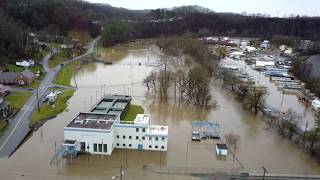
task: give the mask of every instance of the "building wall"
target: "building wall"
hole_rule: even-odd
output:
[[[115,148],[122,148],[135,149],[150,150],[167,151],[167,147],[168,137],[156,136],[150,136],[146,135],[147,127],[139,126],[129,125],[127,126],[123,126],[117,127],[117,126],[114,128],[115,134],[114,140]]]
[[[167,151],[168,137],[164,136],[150,136],[146,134],[147,128],[143,126],[127,125],[119,125],[121,126],[115,125],[110,132],[94,131],[95,130],[89,131],[81,128],[72,130],[65,128],[64,133],[64,140],[76,140],[80,143],[85,141],[85,146],[89,145],[89,153],[96,154],[104,154],[111,155],[114,148],[120,148],[135,149],[148,150]],[[102,152],[96,151],[95,152],[94,144],[102,144]],[[107,144],[107,152],[104,152],[103,144]]]
[[[99,131],[93,131],[74,129],[76,130],[65,129],[64,132],[64,139],[67,140],[77,140],[81,145],[81,142],[85,142],[86,151],[87,151],[87,147],[89,144],[89,153],[96,154],[106,154],[111,155],[111,154],[113,150],[113,139],[114,133],[113,131],[109,132]],[[102,152],[99,152],[99,144],[102,144]],[[107,150],[105,153],[105,149],[103,144],[107,144]],[[95,151],[94,146],[94,144],[97,144],[97,151]]]

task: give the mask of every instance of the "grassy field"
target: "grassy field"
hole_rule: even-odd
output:
[[[1,136],[3,132],[6,128],[7,124],[4,120],[0,119],[0,136]]]
[[[12,108],[21,109],[28,99],[32,96],[32,92],[12,92],[7,96],[5,98],[6,101]]]
[[[50,119],[55,117],[59,114],[63,112],[67,107],[67,101],[73,96],[74,90],[67,90],[65,91],[57,97],[57,99],[53,106],[47,104],[41,107],[40,106],[40,111],[38,111],[36,110],[32,115],[31,120],[29,124],[29,126],[32,126],[38,123],[42,123]]]
[[[66,51],[63,51],[59,53],[54,55],[49,59],[48,64],[49,62],[49,67],[52,68],[56,67],[59,64],[63,63],[68,59]]]
[[[63,67],[63,68],[58,74],[55,80],[55,83],[60,85],[69,86],[71,85],[71,79],[74,73],[76,66],[80,64],[81,63],[76,61],[74,62]]]
[[[125,116],[123,120],[124,121],[133,121],[135,118],[137,114],[143,114],[144,112],[144,110],[142,106],[130,104],[129,107],[128,111]]]

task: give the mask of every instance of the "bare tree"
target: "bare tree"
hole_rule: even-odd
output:
[[[301,123],[302,117],[297,114],[297,112],[292,109],[288,109],[287,111],[282,114],[279,121],[278,122],[279,130],[281,135],[285,136],[291,139],[294,133],[297,132],[298,128],[298,127]]]
[[[233,154],[233,161],[235,158],[235,156],[237,148],[238,142],[240,138],[241,137],[237,134],[233,133],[229,133],[224,136],[226,143],[230,146],[228,147],[233,147],[233,151],[232,156]]]
[[[248,109],[253,111],[256,113],[260,110],[262,110],[264,106],[265,100],[266,94],[267,96],[267,91],[265,87],[259,86],[251,86],[249,87],[244,99],[244,106]]]

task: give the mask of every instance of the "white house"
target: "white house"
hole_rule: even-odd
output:
[[[93,154],[100,154],[111,155],[114,148],[136,149],[143,150],[148,150],[167,151],[168,137],[168,126],[154,125],[150,125],[150,115],[146,114],[138,114],[133,123],[120,122],[120,114],[100,113],[91,113],[81,113],[64,128],[64,135],[65,143],[62,145],[65,147],[65,151],[72,151],[68,154],[75,154],[72,152],[87,152]]]
[[[24,60],[20,62],[16,62],[17,67],[18,66],[21,66],[26,68],[34,66],[35,64],[33,60],[29,59],[30,60]]]
[[[48,98],[49,102],[50,103],[54,103],[55,102],[58,95],[57,92],[51,91],[46,97]]]

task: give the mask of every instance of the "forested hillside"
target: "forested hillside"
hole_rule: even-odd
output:
[[[235,36],[258,37],[265,39],[270,39],[276,35],[294,36],[303,39],[320,40],[320,19],[307,17],[277,18],[273,18],[266,16],[245,16],[237,14],[225,13],[217,13],[205,8],[197,6],[186,6],[169,9],[144,10],[138,11],[121,8],[117,8],[104,4],[94,4],[79,0],[0,0],[0,63],[4,64],[10,60],[12,61],[20,57],[25,57],[25,46],[27,43],[27,36],[31,31],[41,35],[52,36],[60,35],[65,36],[74,31],[85,32],[92,37],[98,36],[101,32],[101,27],[105,26],[105,31],[102,35],[109,36],[105,38],[105,45],[108,45],[134,38],[147,38],[176,35],[201,36],[213,35],[218,36]]]

